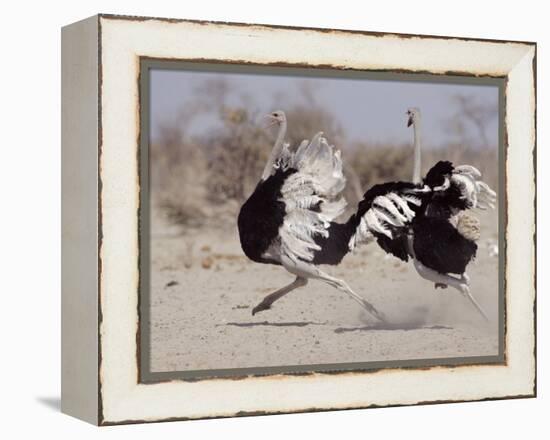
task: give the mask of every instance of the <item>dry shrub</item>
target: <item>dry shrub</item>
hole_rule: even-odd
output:
[[[412,171],[412,150],[398,146],[371,145],[360,144],[355,146],[351,155],[351,164],[358,176],[362,187],[364,191],[375,184],[395,180],[410,180]]]
[[[209,201],[216,204],[231,202],[242,203],[253,190],[258,181],[268,157],[272,142],[268,137],[266,131],[254,121],[246,110],[237,108],[224,108],[221,116],[224,124],[223,128],[206,140],[208,155],[208,171],[209,177],[206,183]]]
[[[150,145],[150,175],[151,203],[153,209],[160,208],[160,212],[175,223],[185,225],[198,226],[204,222],[206,205],[206,160],[200,144],[193,141],[186,136],[183,131],[184,124],[164,125],[161,131],[162,135],[160,141]]]
[[[306,106],[298,104],[285,111],[288,122],[288,128],[286,138],[290,145],[295,147],[301,143],[303,139],[310,139],[321,130],[329,143],[339,148],[345,143],[345,138],[343,129],[332,114],[320,106],[310,105]]]
[[[198,146],[185,143],[179,143],[179,153],[174,156],[173,152],[164,154],[157,154],[151,162],[151,173],[152,203],[153,207],[159,207],[170,220],[179,224],[194,226],[201,225],[207,214],[206,210],[208,206],[206,202],[207,194],[205,182],[207,178],[206,169],[206,161]],[[161,149],[158,145],[153,149]]]
[[[160,213],[176,224],[194,227],[203,226],[208,223],[233,227],[240,205],[252,191],[257,183],[268,156],[272,141],[268,139],[268,134],[250,118],[245,110],[224,108],[219,111],[224,127],[198,139],[192,139],[173,126],[163,127],[161,141],[151,145],[151,183],[153,208],[160,208]]]

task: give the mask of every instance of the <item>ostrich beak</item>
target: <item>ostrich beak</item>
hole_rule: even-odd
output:
[[[413,123],[413,117],[410,113],[408,119],[407,123],[407,127],[410,127]]]

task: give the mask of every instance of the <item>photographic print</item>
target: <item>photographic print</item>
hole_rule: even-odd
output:
[[[503,79],[273,67],[142,60],[140,77],[141,123],[141,178],[140,241],[141,249],[140,330],[141,378],[143,382],[264,374],[362,370],[419,366],[500,363],[504,362],[503,220]]]
[[[97,15],[62,28],[62,412],[101,425],[532,397],[536,395],[536,172],[536,47],[535,43],[140,17]]]

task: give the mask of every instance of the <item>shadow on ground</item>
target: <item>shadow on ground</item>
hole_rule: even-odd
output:
[[[263,321],[261,322],[229,322],[223,325],[229,326],[244,327],[244,328],[249,327],[267,326],[280,327],[304,327],[310,325],[326,325],[326,323],[320,322],[305,321],[287,322],[273,322]]]
[[[57,397],[37,397],[36,400],[38,402],[49,409],[56,412],[60,412],[61,410],[61,401],[60,397],[55,396]]]
[[[398,330],[405,331],[425,329],[426,330],[440,330],[445,329],[452,330],[453,327],[441,325],[436,325],[428,326],[424,325],[408,324],[404,324],[400,323],[396,324],[386,323],[382,323],[378,324],[356,327],[339,327],[334,330],[335,333],[342,333],[360,331],[367,331],[388,330],[392,331]]]
[[[404,331],[424,329],[427,330],[452,330],[453,327],[442,325],[427,325],[424,323],[412,323],[381,323],[362,326],[346,327],[339,327],[334,330],[335,333],[342,333],[360,331],[398,330]],[[239,327],[244,328],[263,327],[261,326],[274,327],[303,327],[312,325],[319,326],[327,325],[327,323],[310,321],[280,322],[275,322],[264,321],[260,322],[230,322],[218,325]]]

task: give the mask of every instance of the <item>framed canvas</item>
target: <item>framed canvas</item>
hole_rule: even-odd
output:
[[[98,15],[62,28],[62,411],[99,425],[529,397],[536,396],[535,272],[536,136],[536,47],[534,43],[104,15]]]

